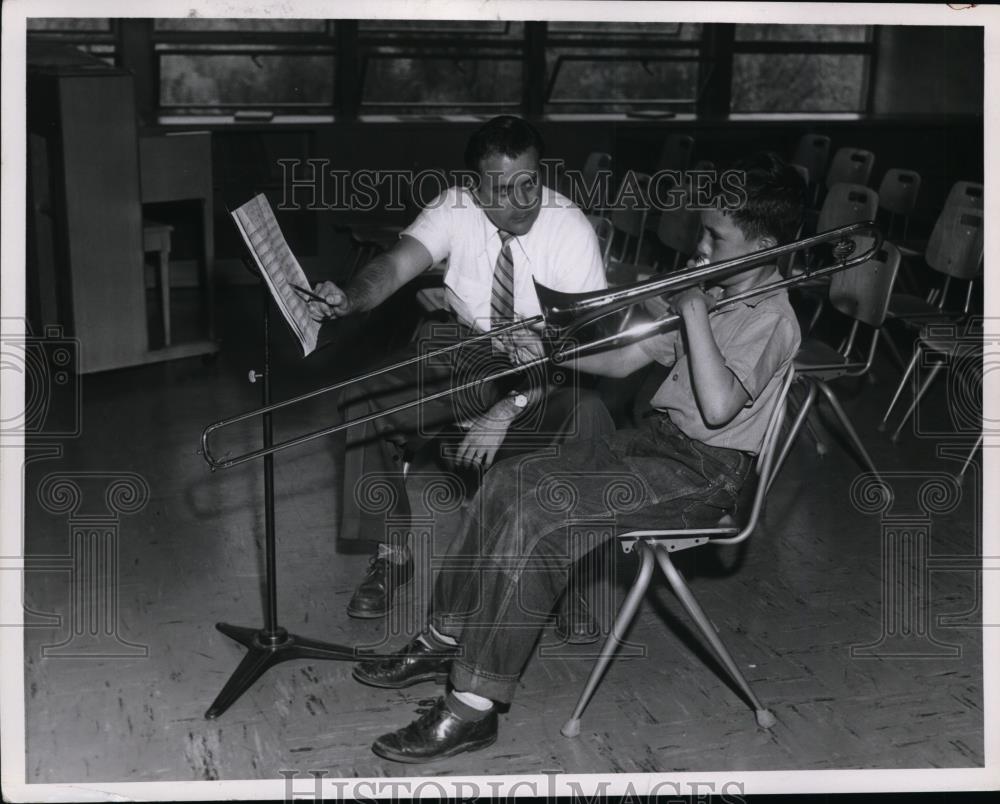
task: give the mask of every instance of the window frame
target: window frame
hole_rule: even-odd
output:
[[[694,118],[782,115],[778,112],[735,112],[732,107],[733,57],[744,54],[857,54],[865,57],[862,115],[872,113],[880,26],[866,26],[865,41],[795,40],[735,40],[736,23],[701,22],[697,36],[666,40],[641,31],[617,32],[605,37],[586,31],[550,31],[546,21],[523,21],[520,35],[511,36],[512,20],[493,30],[406,28],[364,29],[359,20],[326,19],[324,31],[193,31],[155,30],[153,18],[110,19],[111,31],[28,31],[31,38],[77,45],[110,45],[116,64],[134,72],[140,110],[149,121],[203,114],[206,106],[162,104],[160,60],[164,54],[273,54],[309,52],[329,57],[335,87],[331,103],[274,102],[213,104],[222,123],[233,110],[262,110],[327,120],[353,120],[364,114],[407,120],[447,106],[465,109],[472,114],[514,105],[522,115],[539,118],[562,114],[565,106],[592,107],[585,116],[621,118],[622,112],[601,113],[600,106],[628,104],[627,99],[552,98],[562,65],[574,61],[611,61],[626,58],[632,61],[686,61],[698,64],[695,98],[641,98],[633,102],[633,108],[680,110],[691,105]],[[522,84],[517,102],[412,102],[366,101],[362,96],[364,78],[371,60],[396,57],[521,60]],[[552,51],[591,49],[587,56]],[[677,55],[677,51],[697,51],[697,55]],[[841,112],[810,112],[817,117]],[[377,52],[384,48],[394,49],[392,53]]]

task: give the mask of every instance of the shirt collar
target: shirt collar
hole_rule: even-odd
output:
[[[784,290],[781,288],[774,288],[768,291],[741,301],[740,303],[752,308],[754,308],[764,301],[772,298]],[[766,279],[762,281],[760,286],[772,283],[780,279],[776,266],[775,269]],[[727,309],[734,309],[732,306]]]

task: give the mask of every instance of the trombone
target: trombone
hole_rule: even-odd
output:
[[[485,382],[500,379],[549,362],[557,365],[584,354],[615,346],[623,346],[666,331],[677,324],[681,317],[675,313],[647,322],[628,324],[634,306],[652,298],[674,293],[713,280],[720,280],[769,263],[796,252],[831,246],[832,262],[822,267],[807,268],[801,272],[722,299],[708,311],[715,312],[747,299],[823,277],[861,264],[873,258],[882,247],[883,236],[872,220],[843,226],[806,238],[719,263],[703,265],[604,290],[573,294],[557,291],[535,282],[541,314],[500,327],[448,346],[272,404],[210,424],[202,431],[200,452],[212,470],[229,468],[259,458],[440,398],[456,394]],[[392,371],[460,349],[475,341],[507,335],[536,325],[544,325],[549,354],[480,378],[378,411],[233,456],[217,457],[210,448],[210,437],[221,429],[327,394]],[[576,340],[582,329],[592,325],[598,331],[595,338],[582,342]],[[859,242],[872,241],[859,250]]]

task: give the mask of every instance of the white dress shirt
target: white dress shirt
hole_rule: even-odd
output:
[[[491,300],[494,270],[501,246],[498,230],[478,205],[468,188],[452,187],[435,198],[402,233],[416,239],[427,249],[435,263],[448,259],[444,281],[449,305],[461,321],[482,331],[491,329]],[[532,317],[541,313],[532,279],[562,292],[581,292],[606,288],[604,268],[596,235],[588,219],[570,200],[553,190],[543,186],[540,213],[528,233],[509,240],[514,269],[514,309],[517,316]]]

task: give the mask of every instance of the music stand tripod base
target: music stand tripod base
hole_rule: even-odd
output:
[[[266,670],[279,663],[295,659],[307,659],[357,661],[368,655],[368,651],[359,651],[351,647],[323,642],[288,633],[285,628],[277,627],[274,632],[222,623],[216,623],[217,630],[246,647],[247,653],[205,714],[206,719],[215,719],[227,710]]]

